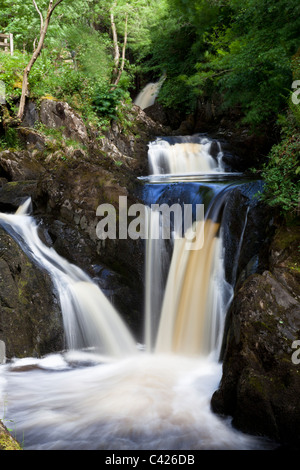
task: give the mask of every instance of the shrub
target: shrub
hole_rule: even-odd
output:
[[[299,128],[296,123],[292,127],[289,122],[288,127],[283,130],[284,135],[282,141],[278,144],[273,146],[268,157],[268,161],[263,165],[262,176],[266,184],[265,190],[261,195],[263,200],[269,205],[273,207],[277,207],[284,216],[289,217],[296,217],[299,210],[300,182],[300,141]]]

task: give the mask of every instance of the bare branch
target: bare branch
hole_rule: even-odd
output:
[[[114,16],[113,9],[116,5],[117,3],[116,0],[111,8],[110,13],[111,28],[113,36],[114,56],[114,62],[115,66],[114,68],[113,75],[116,76],[118,72],[120,57],[120,53],[118,44],[118,40],[116,27],[114,19]]]
[[[126,48],[127,44],[128,32],[128,13],[126,13],[125,22],[124,39],[123,47],[122,52],[122,63],[121,67],[122,71],[124,69],[125,57]]]
[[[42,30],[44,25],[44,21],[41,11],[39,9],[35,0],[33,0],[33,3],[40,17],[41,25],[41,30]]]
[[[49,0],[49,4],[47,16],[50,20],[50,18],[52,15],[52,14],[56,8],[63,0],[58,0],[54,5],[53,7],[53,0]]]
[[[58,0],[53,7],[52,11],[60,4],[63,0]]]

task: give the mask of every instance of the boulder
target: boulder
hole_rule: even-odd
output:
[[[5,343],[6,358],[31,356],[39,357],[50,352],[63,350],[64,345],[64,335],[59,303],[53,290],[53,286],[48,274],[39,269],[25,254],[7,232],[0,226],[0,340]]]
[[[22,151],[14,151],[6,150],[1,152],[0,153],[0,176],[10,181],[16,181],[37,180],[45,170],[41,163],[36,159],[34,154],[26,150]]]
[[[0,190],[0,212],[15,213],[20,206],[29,198],[36,198],[37,190],[37,182],[34,180],[32,181],[24,181],[4,182]]]
[[[49,99],[43,99],[41,102],[39,114],[39,121],[47,127],[52,128],[62,129],[63,135],[67,138],[84,143],[88,142],[88,135],[86,127],[80,116],[76,114],[74,110],[70,107],[68,103]]]

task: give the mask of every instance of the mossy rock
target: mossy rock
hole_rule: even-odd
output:
[[[0,451],[3,450],[8,450],[15,451],[22,450],[22,448],[18,442],[13,438],[8,430],[3,424],[0,420]]]

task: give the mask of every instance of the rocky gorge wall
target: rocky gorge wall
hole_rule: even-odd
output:
[[[251,274],[238,288],[228,316],[223,355],[223,377],[219,388],[212,397],[212,408],[217,413],[233,416],[233,425],[246,432],[268,436],[278,441],[283,448],[299,449],[300,441],[300,406],[299,402],[300,380],[299,354],[297,355],[300,343],[300,284],[299,247],[300,243],[299,227],[281,227],[276,230],[268,251],[268,268],[259,273]]]

